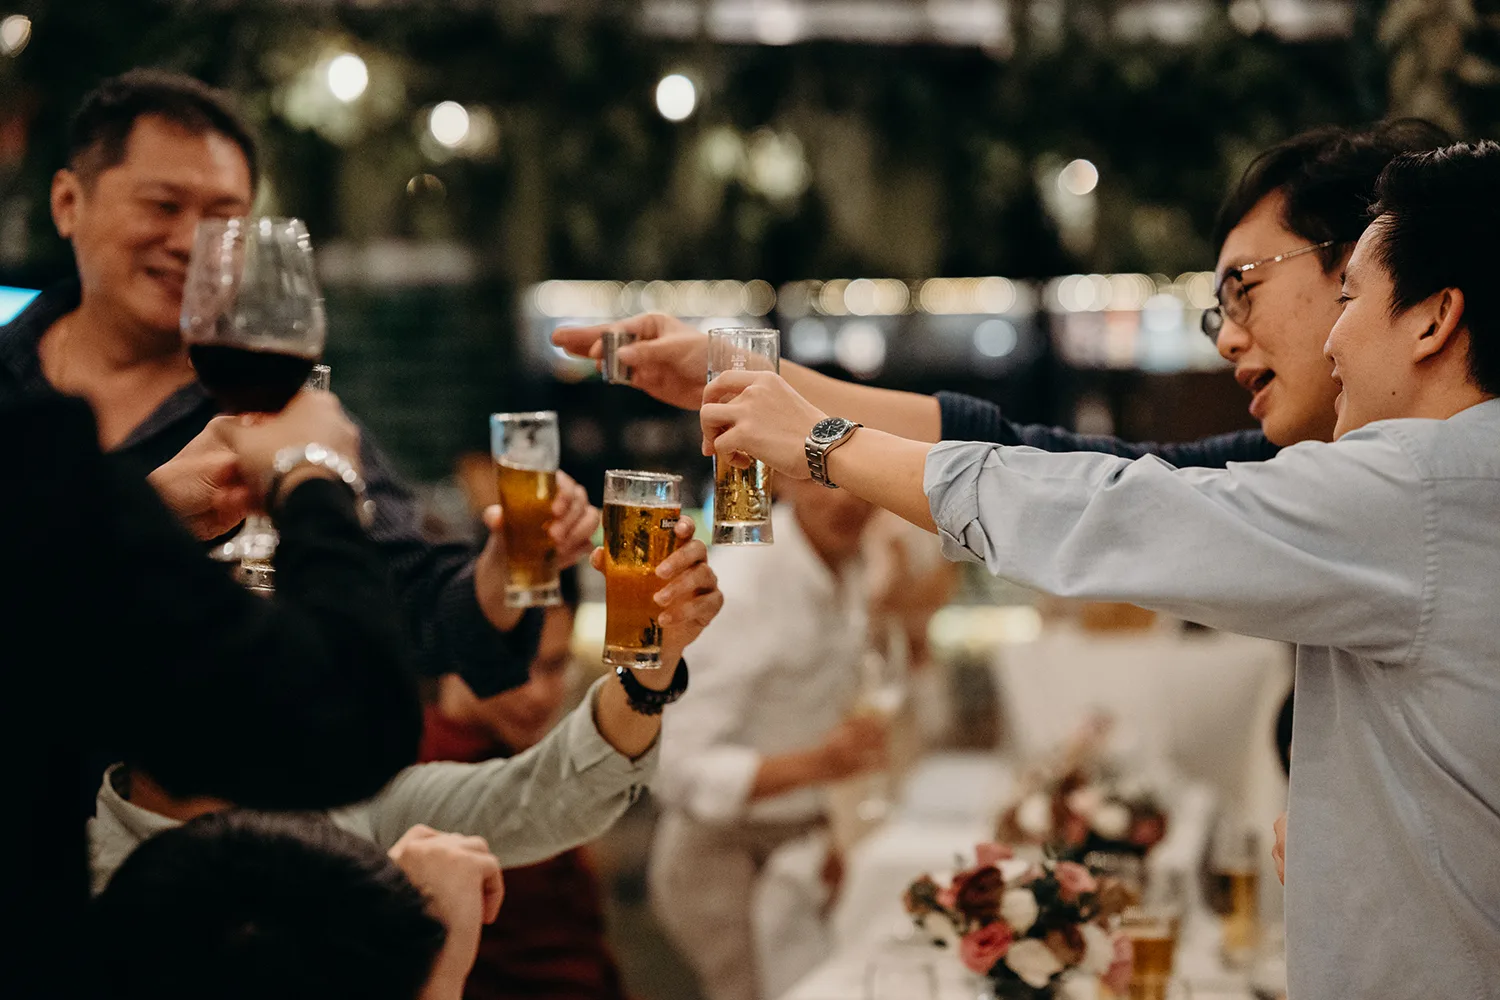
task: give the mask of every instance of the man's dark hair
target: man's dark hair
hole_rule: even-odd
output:
[[[230,811],[202,817],[146,840],[124,863],[92,906],[90,953],[94,995],[105,1000],[267,1000],[326,1000],[330,997],[357,997],[361,1000],[416,1000],[446,939],[443,925],[426,911],[425,899],[381,849],[317,816]]]
[[[1265,150],[1252,162],[1220,208],[1214,231],[1215,251],[1221,249],[1229,232],[1267,196],[1279,192],[1286,199],[1281,224],[1314,245],[1332,240],[1332,244],[1317,254],[1326,273],[1333,270],[1369,225],[1368,207],[1375,197],[1376,182],[1386,166],[1398,155],[1427,151],[1448,145],[1453,140],[1441,127],[1420,119],[1402,118],[1361,130],[1328,126],[1304,132]]]
[[[159,116],[195,133],[216,132],[238,144],[247,161],[253,191],[259,179],[258,144],[251,130],[240,115],[230,95],[187,75],[159,70],[136,69],[106,80],[85,97],[69,123],[66,165],[90,185],[100,173],[123,162],[129,137],[141,116]]]
[[[1459,143],[1432,152],[1405,155],[1394,159],[1378,180],[1376,204],[1370,209],[1375,222],[1374,256],[1393,281],[1391,309],[1396,315],[1449,288],[1459,289],[1464,297],[1463,322],[1469,333],[1470,379],[1487,394],[1500,395],[1500,295],[1496,288],[1495,233],[1500,230],[1500,211],[1494,199],[1500,188],[1500,143]]]

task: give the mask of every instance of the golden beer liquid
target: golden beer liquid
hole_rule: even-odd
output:
[[[1258,889],[1258,872],[1253,870],[1233,870],[1225,872],[1229,886],[1229,910],[1223,921],[1223,949],[1227,957],[1248,957],[1253,953],[1259,942]]]
[[[771,506],[770,491],[771,471],[761,462],[757,461],[747,468],[739,468],[727,461],[715,458],[715,483],[714,512],[716,524],[761,524],[769,519]]]
[[[1134,951],[1134,963],[1129,994],[1130,1000],[1166,1000],[1168,986],[1172,972],[1176,942],[1170,922],[1163,920],[1137,926],[1126,925],[1124,929],[1131,941]]]
[[[605,662],[611,665],[640,666],[660,666],[661,627],[657,617],[661,609],[652,598],[666,583],[655,574],[656,567],[676,548],[675,527],[681,512],[680,506],[639,506],[606,502],[603,514],[605,549],[606,614]]]
[[[524,598],[538,591],[554,592],[559,585],[555,544],[547,531],[553,516],[552,507],[557,495],[556,472],[520,468],[497,462],[497,474],[500,502],[504,514],[503,531],[508,557],[507,594]]]

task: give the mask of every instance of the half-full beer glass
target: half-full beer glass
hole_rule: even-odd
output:
[[[666,582],[656,575],[656,569],[676,547],[675,527],[681,512],[681,476],[655,473],[611,470],[606,473],[603,510],[606,595],[606,625],[604,661],[607,665],[637,668],[659,668],[662,630],[658,620],[659,608],[653,598]]]
[[[557,416],[553,410],[522,413],[495,413],[490,417],[492,453],[497,468],[498,490],[504,519],[502,529],[508,557],[506,604],[510,607],[551,606],[562,602],[555,544],[548,531],[557,494],[557,475],[560,447]]]
[[[771,544],[773,540],[771,517],[771,470],[762,462],[756,461],[746,468],[739,468],[714,456],[715,483],[712,536],[713,544],[744,545]],[[779,371],[779,332],[773,329],[720,328],[709,330],[708,380],[728,370]]]

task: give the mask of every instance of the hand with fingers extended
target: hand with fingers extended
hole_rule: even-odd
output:
[[[600,522],[600,511],[590,504],[585,489],[565,473],[559,472],[557,476],[557,495],[552,508],[553,517],[547,530],[556,547],[556,563],[559,568],[570,566],[584,558],[592,549],[592,538]],[[485,547],[475,562],[474,581],[480,605],[491,624],[501,631],[513,629],[523,610],[506,606],[505,595],[508,578],[507,554],[502,527],[504,515],[500,505],[490,505],[483,513],[484,523],[489,532]]]
[[[706,545],[693,537],[696,526],[691,518],[684,516],[679,518],[674,530],[676,550],[656,567],[656,573],[662,584],[652,599],[662,609],[656,617],[662,628],[661,661],[667,668],[636,671],[636,677],[646,686],[660,690],[670,686],[676,664],[686,649],[702,632],[722,608],[724,599],[715,574],[708,564]],[[594,549],[591,562],[594,568],[603,571],[606,557],[604,548]]]
[[[707,370],[708,336],[679,319],[659,313],[647,313],[622,321],[586,327],[562,327],[553,333],[553,343],[574,355],[602,361],[602,335],[608,330],[622,330],[636,335],[636,342],[620,348],[618,355],[620,361],[632,369],[631,384],[659,400],[686,410],[698,409]]]
[[[387,853],[428,900],[428,908],[446,929],[446,943],[435,961],[421,1000],[460,1000],[464,986],[477,954],[482,925],[494,923],[503,900],[504,888],[500,866],[483,838],[440,832],[419,824],[409,829]]]
[[[777,472],[798,479],[808,479],[810,475],[804,445],[813,427],[827,415],[798,394],[781,376],[768,372],[730,371],[716,377],[703,389],[700,419],[703,432],[703,455],[716,454],[738,466],[747,466],[751,458],[764,462]]]

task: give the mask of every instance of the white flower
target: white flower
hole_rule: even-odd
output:
[[[1045,943],[1037,939],[1029,938],[1013,943],[1004,960],[1007,967],[1030,986],[1039,989],[1048,985],[1054,975],[1063,970],[1064,966]]]
[[[1067,803],[1069,810],[1078,816],[1087,820],[1091,818],[1104,802],[1104,793],[1097,785],[1087,785],[1077,789],[1068,796]]]
[[[1106,802],[1097,809],[1092,818],[1091,825],[1094,831],[1102,838],[1115,841],[1124,839],[1129,832],[1131,819],[1130,809],[1117,802]]]
[[[1000,913],[1003,920],[1008,923],[1018,936],[1026,933],[1034,924],[1039,914],[1039,907],[1035,895],[1030,889],[1022,888],[1007,889],[1002,895]]]
[[[1002,875],[1004,882],[1008,885],[1017,881],[1034,871],[1035,866],[1029,861],[1019,858],[1003,859],[997,866]]]
[[[1112,939],[1109,933],[1095,923],[1085,923],[1080,928],[1085,944],[1085,954],[1079,966],[1080,971],[1088,975],[1102,976],[1110,969],[1114,960],[1114,951]]]
[[[923,922],[921,933],[933,946],[944,949],[955,955],[958,953],[959,937],[955,929],[949,920],[940,916],[928,916]]]
[[[1016,825],[1022,832],[1030,837],[1038,839],[1044,838],[1052,832],[1052,807],[1048,796],[1037,792],[1024,799],[1017,809],[1015,817]]]

